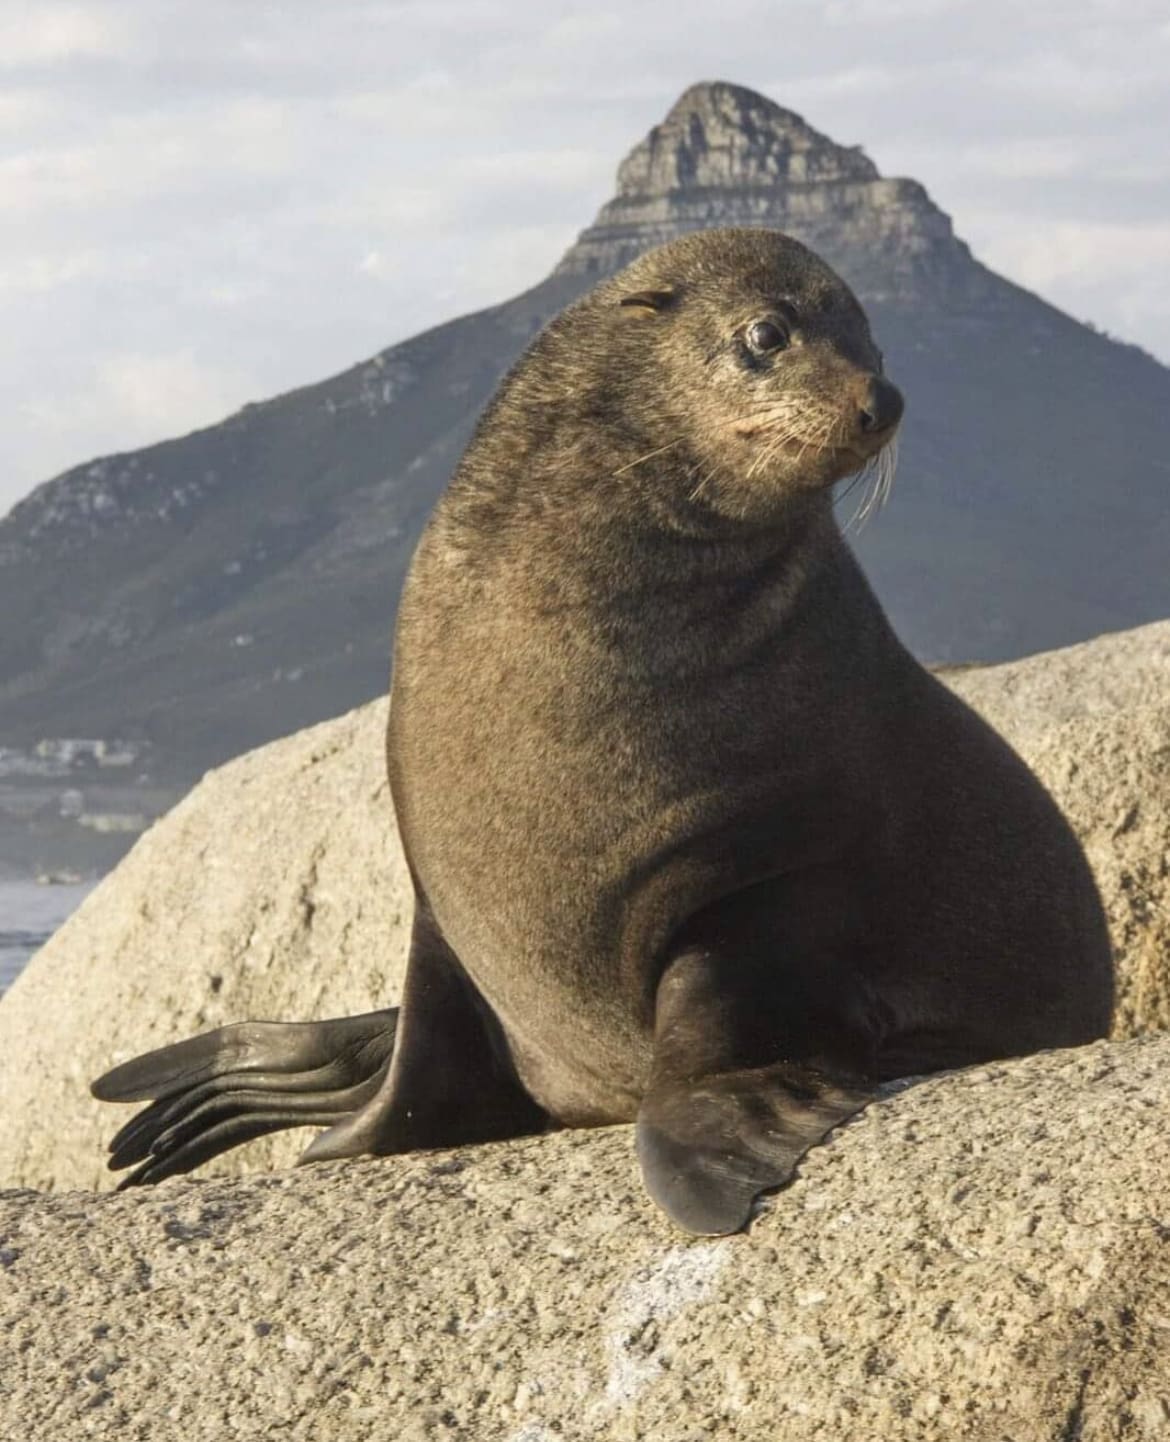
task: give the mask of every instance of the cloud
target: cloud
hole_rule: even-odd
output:
[[[166,352],[110,354],[74,377],[71,385],[27,396],[17,407],[13,418],[41,439],[45,454],[59,458],[45,470],[47,475],[99,454],[136,448],[168,435],[186,433],[198,424],[234,411],[256,392],[255,381],[232,367],[200,360],[190,348]]]
[[[0,296],[58,291],[64,287],[94,279],[102,267],[102,260],[94,251],[83,251],[56,257],[37,255],[20,256],[6,265],[0,263]]]
[[[59,64],[80,58],[103,58],[125,56],[130,50],[131,26],[110,7],[91,4],[55,4],[37,0],[16,1],[0,19],[0,70],[26,66]]]
[[[294,118],[279,104],[267,99],[231,100],[206,105],[199,114],[120,116],[107,121],[98,137],[81,144],[58,145],[16,154],[0,162],[0,212],[27,217],[39,210],[60,216],[69,211],[111,208],[185,193],[206,197],[235,179],[250,181],[294,175],[301,157],[296,146]]]
[[[103,360],[97,368],[95,402],[106,414],[121,418],[128,429],[142,433],[162,426],[164,430],[183,429],[192,415],[221,414],[230,408],[240,387],[239,378],[232,376],[226,367],[201,364],[189,348],[168,353],[116,355]]]
[[[1170,255],[1170,221],[1142,227],[1113,223],[1057,222],[1045,227],[1043,232],[1021,232],[1005,218],[1000,246],[1006,262],[1024,283],[1063,282],[1088,274],[1117,281],[1145,275],[1163,286],[1167,259]]]
[[[472,156],[460,163],[457,168],[458,174],[467,181],[492,185],[505,184],[520,184],[576,190],[583,184],[597,180],[603,172],[608,179],[614,165],[603,163],[594,151],[583,148],[548,148],[515,149]]]
[[[25,92],[0,94],[0,133],[9,133],[15,136],[28,132],[31,127],[43,127],[53,116],[56,109],[51,98],[45,94]]]

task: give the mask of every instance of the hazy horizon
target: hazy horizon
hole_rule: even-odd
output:
[[[431,325],[510,296],[542,278],[612,192],[617,163],[692,82],[723,78],[763,92],[842,144],[862,144],[884,173],[921,180],[980,260],[1075,316],[1170,361],[1170,155],[1170,18],[1158,3],[1040,3],[1023,10],[1002,0],[794,0],[782,7],[760,2],[597,5],[584,17],[558,1],[542,8],[539,29],[519,6],[475,0],[394,3],[342,0],[328,10],[297,0],[250,11],[215,0],[193,10],[173,0],[82,1],[0,7],[0,135],[6,143],[0,163],[0,288],[5,314],[0,356],[8,422],[0,446],[0,515],[32,487],[75,464],[212,424],[242,405],[324,377]]]

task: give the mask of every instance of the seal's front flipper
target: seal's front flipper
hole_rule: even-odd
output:
[[[118,1132],[111,1144],[109,1167],[115,1170],[144,1163],[120,1184],[124,1187],[154,1182],[192,1169],[224,1151],[265,1134],[292,1127],[327,1125],[344,1113],[361,1107],[377,1090],[394,1050],[398,1010],[385,1010],[359,1016],[309,1023],[247,1022],[229,1026],[147,1053],[107,1072],[91,1085],[92,1094],[105,1101],[155,1100]]]
[[[803,1153],[877,1094],[872,1065],[872,1029],[855,998],[865,992],[833,958],[776,957],[753,911],[759,898],[749,893],[729,900],[695,922],[687,945],[667,964],[656,991],[652,1073],[638,1113],[635,1145],[650,1196],[681,1226],[696,1234],[719,1235],[737,1231],[748,1222],[755,1197],[788,1181]]]
[[[696,1078],[658,1081],[645,1096],[636,1123],[636,1147],[646,1187],[652,1197],[682,1228],[699,1235],[722,1235],[740,1230],[748,1221],[756,1197],[789,1181],[801,1156],[835,1126],[867,1104],[876,1090],[787,1063]]]

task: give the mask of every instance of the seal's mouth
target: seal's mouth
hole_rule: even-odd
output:
[[[827,463],[841,467],[841,474],[846,475],[871,463],[895,439],[898,427],[894,426],[878,435],[864,435],[847,438],[822,432],[805,435],[784,434],[775,426],[757,419],[749,419],[735,424],[732,428],[735,434],[745,440],[759,442],[761,456],[769,464],[777,460]],[[758,460],[752,467],[753,471],[759,466]]]
[[[864,386],[844,388],[841,399],[831,405],[798,392],[781,395],[764,405],[729,422],[727,431],[746,447],[741,481],[766,483],[770,477],[786,489],[827,489],[846,481],[836,497],[838,502],[858,490],[860,500],[846,528],[863,525],[870,515],[882,507],[890,494],[897,462],[897,438],[903,411],[902,394],[882,376],[863,376]]]
[[[776,451],[795,454],[819,451],[853,455],[861,463],[870,459],[894,439],[899,428],[897,423],[880,431],[864,432],[848,438],[834,435],[824,427],[811,428],[808,434],[793,433],[791,429],[765,417],[753,416],[734,422],[731,427],[734,434],[745,439],[761,437],[770,439]],[[840,423],[834,429],[845,430],[844,424]]]
[[[798,427],[766,416],[753,415],[733,423],[731,431],[751,446],[752,458],[748,467],[748,478],[764,473],[777,462],[798,469],[803,465],[823,476],[834,471],[837,479],[875,469],[891,477],[895,462],[899,420],[879,429],[851,426],[845,418],[838,416]],[[884,494],[889,492],[888,480],[884,486]]]
[[[753,417],[734,423],[731,428],[734,434],[745,440],[759,441],[770,459],[780,457],[799,459],[828,454],[839,454],[850,448],[823,427],[811,428],[806,433],[763,419]],[[858,451],[857,455],[859,463],[868,457],[869,451]]]
[[[769,460],[781,457],[805,457],[852,459],[862,466],[884,450],[896,435],[905,408],[901,392],[880,373],[861,372],[854,375],[841,385],[839,397],[829,401],[796,390],[779,394],[756,409],[733,420],[728,428],[739,438],[758,443]]]
[[[851,441],[843,448],[860,464],[867,464],[873,460],[896,440],[899,427],[895,425],[879,433],[868,434]]]

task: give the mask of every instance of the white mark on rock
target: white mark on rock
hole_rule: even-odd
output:
[[[498,1307],[489,1307],[476,1319],[461,1323],[457,1329],[462,1332],[474,1333],[497,1325],[511,1315],[509,1310]]]
[[[608,1376],[603,1406],[610,1410],[627,1406],[665,1367],[659,1352],[661,1326],[689,1305],[706,1300],[729,1252],[725,1243],[674,1246],[657,1261],[639,1270],[623,1285],[603,1326],[608,1367]]]

